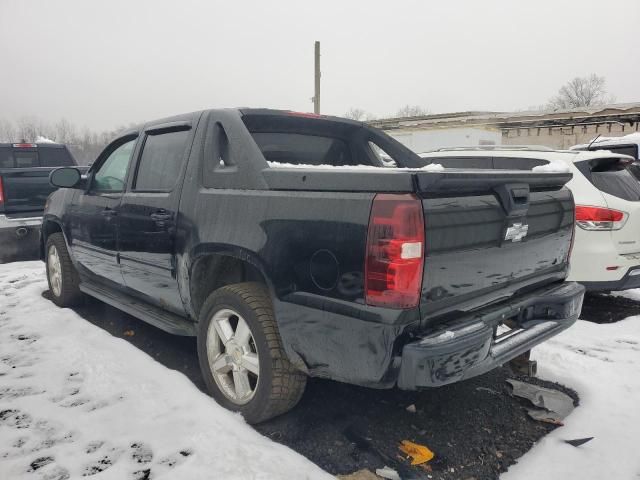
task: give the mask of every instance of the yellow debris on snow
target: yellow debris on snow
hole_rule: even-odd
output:
[[[412,442],[408,440],[403,440],[399,447],[400,450],[412,459],[411,465],[419,465],[427,462],[434,458],[434,454],[428,447]]]

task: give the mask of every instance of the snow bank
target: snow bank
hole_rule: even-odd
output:
[[[544,165],[534,166],[531,171],[536,172],[559,173],[566,173],[570,172],[569,166],[563,162],[557,161],[552,161]]]
[[[50,139],[43,136],[38,136],[35,143],[49,143],[54,144],[58,142],[56,142]]]
[[[289,449],[263,437],[245,423],[241,417],[225,410],[200,391],[184,376],[163,366],[130,344],[85,321],[69,309],[59,309],[40,295],[46,288],[43,265],[39,261],[0,265],[0,478],[15,480],[25,478],[74,479],[100,473],[94,478],[123,480],[130,479],[327,479],[332,478],[313,464]]]
[[[633,479],[640,473],[640,457],[637,444],[640,437],[640,315],[612,324],[597,324],[581,321],[566,331],[534,349],[531,356],[538,361],[539,377],[572,387],[579,393],[581,405],[564,421],[565,426],[557,429],[544,438],[501,477],[502,480],[542,479],[546,480]],[[562,441],[595,436],[593,440],[577,448]],[[637,291],[631,294],[638,296]]]

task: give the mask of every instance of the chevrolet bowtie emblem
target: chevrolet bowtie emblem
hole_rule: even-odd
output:
[[[520,223],[514,223],[513,225],[507,228],[505,235],[505,241],[510,240],[513,242],[518,242],[522,240],[526,236],[528,232],[528,225]]]

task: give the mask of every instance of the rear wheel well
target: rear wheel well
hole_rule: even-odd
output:
[[[191,269],[190,282],[190,296],[192,309],[197,318],[204,303],[211,292],[228,285],[245,282],[257,282],[269,287],[265,277],[257,267],[247,261],[225,255],[213,254],[198,258]]]

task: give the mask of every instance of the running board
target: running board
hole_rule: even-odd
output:
[[[196,329],[194,324],[186,318],[166,311],[142,301],[120,292],[113,292],[93,283],[89,283],[82,281],[79,286],[81,291],[131,315],[167,332],[175,335],[188,336],[196,336]]]

